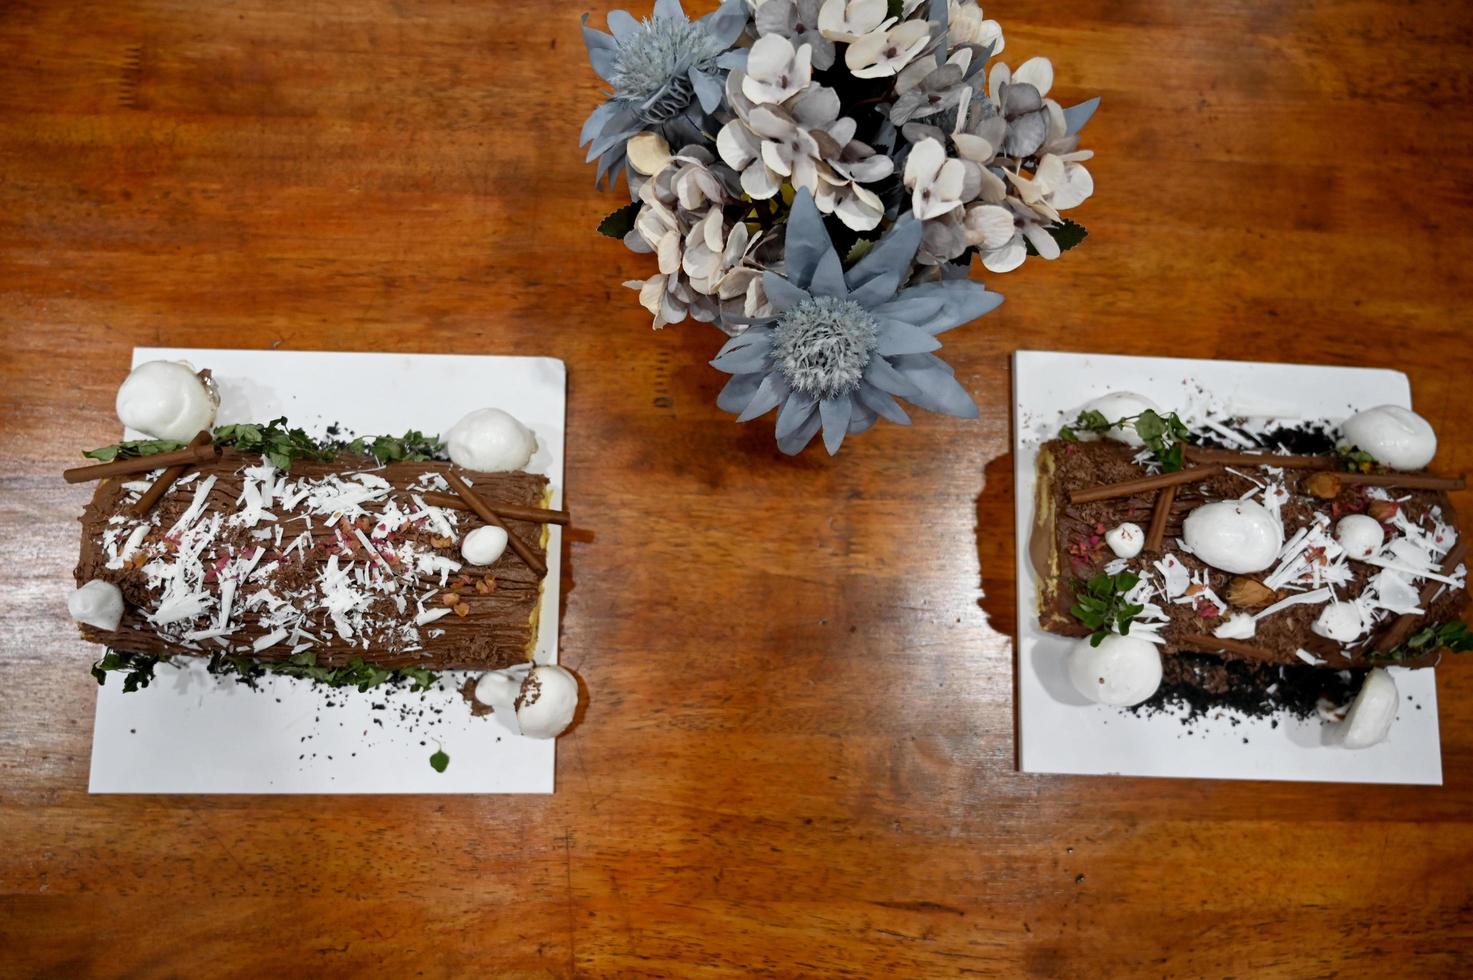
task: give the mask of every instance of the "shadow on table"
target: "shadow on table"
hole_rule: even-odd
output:
[[[994,458],[985,465],[983,490],[976,502],[977,547],[982,580],[980,606],[986,615],[991,628],[1015,641],[1017,628],[1016,608],[1017,586],[1015,572],[1016,543],[1014,539],[1014,511],[1015,483],[1013,469],[1013,455],[1009,452]]]

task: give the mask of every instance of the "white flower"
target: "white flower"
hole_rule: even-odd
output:
[[[782,103],[804,89],[810,83],[812,48],[805,44],[795,49],[790,40],[778,34],[768,34],[757,39],[750,50],[742,83],[742,93],[755,104]]]
[[[967,208],[963,222],[968,244],[977,247],[985,252],[1000,250],[1012,240],[1016,230],[1013,213],[1007,208],[990,204],[977,204]]]
[[[681,208],[690,211],[698,211],[710,203],[726,203],[728,195],[708,165],[714,161],[681,154],[671,158],[675,169],[670,179],[670,185]],[[709,151],[702,151],[709,156]]]
[[[844,225],[853,230],[866,231],[877,227],[884,214],[884,205],[878,195],[854,181],[833,182],[827,177],[821,177],[815,196],[815,203],[821,212],[836,214]]]
[[[819,158],[823,151],[814,133],[830,128],[835,131],[830,141],[840,148],[852,138],[853,120],[839,120],[839,97],[831,90],[815,83],[782,104],[755,104],[745,97],[746,79],[741,71],[730,72],[727,87],[728,102],[736,116],[717,133],[716,146],[722,161],[739,173],[742,189],[755,200],[773,198],[784,181],[813,190],[816,186]]]
[[[781,184],[780,176],[768,168],[762,158],[762,140],[738,118],[726,124],[718,133],[716,143],[718,154],[724,162],[738,172],[741,186],[744,192],[755,200],[769,199],[775,195]]]
[[[927,138],[914,146],[907,160],[903,178],[905,186],[912,190],[912,209],[918,219],[925,220],[937,217],[961,206],[966,175],[966,167],[962,161],[948,158],[945,149],[940,142],[932,138]]]
[[[731,299],[744,294],[753,280],[760,277],[760,269],[743,263],[756,243],[744,222],[736,222],[728,231],[725,227],[721,209],[714,206],[704,219],[691,228],[686,237],[682,266],[692,288],[703,295]]]
[[[894,19],[887,19],[886,14],[888,5],[886,0],[825,0],[820,10],[818,23],[821,34],[829,40],[852,43],[871,33],[888,27],[894,23]]]
[[[1077,151],[1062,155],[1047,154],[1040,161],[1032,179],[1010,171],[1004,171],[1023,202],[1044,219],[1051,222],[1059,220],[1059,212],[1077,206],[1093,193],[1093,178],[1079,162],[1093,157],[1092,151]]]
[[[845,54],[845,62],[854,76],[860,78],[877,78],[898,75],[930,42],[930,24],[925,21],[904,21],[890,29],[869,33],[850,44]]]
[[[639,175],[650,176],[659,173],[671,160],[671,150],[665,138],[655,131],[644,131],[629,139],[626,149],[630,165]]]
[[[952,45],[973,44],[985,47],[993,44],[992,52],[994,56],[1002,52],[1005,44],[1001,28],[997,21],[983,19],[983,11],[975,0],[949,0],[949,35]]]
[[[812,192],[820,212],[835,214],[853,230],[871,230],[883,218],[883,206],[876,195],[858,185],[888,178],[894,170],[891,159],[853,137],[858,126],[852,118],[839,116],[840,102],[836,92],[816,83],[781,104],[754,104],[745,97],[742,73],[734,70],[728,78],[728,100],[736,116],[718,132],[716,143],[721,159],[738,173],[742,188],[752,199],[771,199],[784,183]]]
[[[982,255],[984,268],[996,273],[1008,272],[1022,265],[1027,254],[1025,242],[1032,244],[1038,254],[1048,260],[1056,259],[1061,254],[1058,244],[1045,228],[1035,211],[1014,198],[1009,198],[1001,208],[985,204],[969,210],[965,224],[969,239],[975,238]],[[1006,228],[998,211],[1006,211],[1010,216],[1012,232],[1004,236]],[[972,211],[979,212],[974,219]]]
[[[1053,209],[1060,212],[1078,206],[1091,196],[1094,188],[1092,177],[1080,161],[1092,158],[1092,151],[1078,151],[1062,155],[1047,154],[1042,158],[1034,178],[1035,182],[1043,186],[1045,198]]]

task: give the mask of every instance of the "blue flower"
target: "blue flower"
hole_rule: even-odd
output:
[[[785,232],[786,276],[764,271],[762,286],[776,316],[770,321],[753,325],[724,345],[711,365],[733,375],[718,398],[718,406],[744,422],[777,408],[776,439],[782,453],[798,454],[821,429],[827,452],[836,454],[846,434],[866,431],[880,416],[907,425],[909,420],[897,397],[921,408],[968,419],[978,416],[976,405],[946,363],[932,353],[941,346],[935,335],[979,317],[998,306],[1003,298],[975,281],[955,279],[900,286],[911,270],[921,238],[923,224],[907,214],[846,273],[809,191],[797,192]]]
[[[596,185],[608,179],[610,188],[617,179],[619,166],[625,161],[627,139],[644,130],[658,131],[672,147],[700,141],[703,117],[716,111],[723,101],[725,75],[731,68],[744,66],[747,51],[731,49],[748,24],[749,14],[744,0],[727,0],[716,11],[694,22],[687,18],[678,0],[656,0],[652,18],[641,22],[622,9],[608,14],[610,34],[588,27],[585,14],[583,32],[593,69],[611,86],[610,98],[592,113],[581,130],[580,145],[589,145],[587,161],[597,161]]]

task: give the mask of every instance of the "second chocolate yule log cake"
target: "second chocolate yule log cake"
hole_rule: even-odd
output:
[[[1202,655],[1300,670],[1355,671],[1435,665],[1446,654],[1473,648],[1473,637],[1460,618],[1468,603],[1466,556],[1448,491],[1464,488],[1464,478],[1427,473],[1437,442],[1427,422],[1406,409],[1383,405],[1344,421],[1333,451],[1300,454],[1240,437],[1236,449],[1194,439],[1176,415],[1158,411],[1139,396],[1123,393],[1105,399],[1039,448],[1034,526],[1028,548],[1039,579],[1039,623],[1050,632],[1083,638],[1067,664],[1071,679],[1087,698],[1108,704],[1133,705],[1150,697],[1162,681],[1162,657]],[[1384,683],[1380,678],[1363,686],[1361,700]]]

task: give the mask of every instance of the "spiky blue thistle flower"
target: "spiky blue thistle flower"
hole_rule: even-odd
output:
[[[811,194],[804,188],[795,196],[785,233],[786,276],[764,271],[763,287],[775,318],[751,326],[723,346],[711,365],[733,375],[718,398],[718,406],[744,422],[777,408],[776,439],[782,453],[797,454],[821,431],[828,453],[836,454],[846,434],[866,431],[880,416],[905,425],[910,422],[897,397],[924,409],[972,419],[979,413],[971,397],[955,379],[951,368],[932,352],[941,346],[935,335],[986,314],[1002,302],[1002,297],[974,280],[954,279],[902,286],[911,269],[921,240],[922,224],[907,213],[846,273]]]
[[[580,145],[589,145],[587,161],[597,160],[596,184],[616,182],[629,138],[646,129],[660,132],[673,147],[699,141],[702,119],[719,108],[724,98],[725,75],[731,68],[745,65],[746,50],[731,50],[750,20],[745,0],[727,0],[717,10],[695,21],[688,20],[678,0],[656,0],[652,17],[641,22],[622,9],[610,12],[607,19],[611,35],[587,26],[585,14],[583,32],[593,69],[611,86],[610,98],[592,113],[581,130]]]

